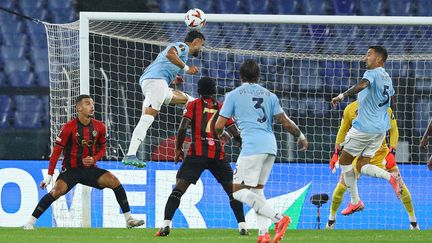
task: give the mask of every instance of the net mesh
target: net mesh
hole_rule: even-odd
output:
[[[279,125],[275,125],[275,132],[278,143],[277,163],[273,170],[265,196],[274,199],[279,211],[287,209],[281,195],[325,193],[330,194],[340,176],[331,174],[327,164],[331,155],[343,110],[352,99],[344,101],[337,109],[331,109],[329,100],[359,81],[365,71],[362,59],[370,45],[383,44],[390,52],[385,68],[392,78],[396,93],[395,115],[399,125],[399,141],[397,161],[416,206],[432,198],[418,180],[424,175],[425,167],[420,165],[427,161],[427,153],[418,149],[420,135],[424,132],[431,114],[432,64],[431,26],[359,25],[307,25],[287,24],[210,23],[202,30],[206,38],[206,46],[198,58],[189,58],[188,65],[197,65],[201,71],[195,76],[183,74],[184,83],[175,87],[197,97],[197,80],[204,75],[217,79],[218,97],[221,101],[225,93],[240,85],[239,68],[243,60],[251,58],[259,62],[261,70],[260,84],[278,95],[288,116],[298,124],[309,140],[309,149],[305,152],[298,152],[294,139]],[[188,30],[183,23],[170,23],[114,21],[90,21],[90,94],[94,97],[96,105],[96,118],[104,121],[108,128],[107,161],[100,164],[111,170],[124,169],[120,162],[129,144],[132,132],[141,115],[143,97],[138,81],[143,71],[170,42],[182,41]],[[146,170],[148,185],[152,179],[155,187],[143,189],[137,185],[128,187],[130,191],[145,191],[147,203],[152,199],[154,214],[151,207],[136,207],[136,211],[147,214],[147,227],[160,227],[164,203],[171,190],[175,174],[164,161],[173,161],[175,136],[183,111],[182,106],[164,106],[149,131],[137,157],[151,162]],[[79,32],[77,23],[61,25],[46,24],[49,44],[51,124],[52,138],[57,134],[62,124],[74,115],[73,101],[79,93]],[[368,207],[368,212],[356,217],[358,221],[348,218],[338,220],[339,228],[396,229],[407,228],[408,220],[402,204],[394,197],[392,189],[384,180],[364,177],[359,181],[360,194]],[[206,227],[236,227],[234,215],[220,217],[224,210],[229,210],[228,198],[220,198],[221,188],[211,188],[217,192],[214,196],[206,190],[204,194],[210,206],[199,210],[200,215],[205,218]],[[315,228],[316,209],[306,201],[293,213],[298,215],[296,228]],[[176,227],[204,227],[199,216],[184,216],[174,220]],[[230,144],[227,148],[227,160],[235,162],[240,149]],[[205,173],[201,179],[205,183],[214,183],[214,178]],[[157,181],[165,174],[168,186],[160,186]],[[190,195],[200,195],[200,185],[191,190]],[[92,218],[92,226],[104,226],[103,222],[97,222]],[[114,203],[113,215],[119,215],[118,206]],[[194,206],[181,206],[185,212]],[[327,213],[329,207],[327,203],[323,208]],[[432,220],[425,218],[423,225]],[[386,206],[385,213],[382,208],[383,201]],[[99,204],[92,203],[93,210]],[[250,209],[245,207],[245,214]]]

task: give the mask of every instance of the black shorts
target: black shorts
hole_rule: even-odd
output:
[[[176,177],[178,179],[182,179],[188,181],[189,183],[196,184],[202,173],[206,168],[210,171],[220,184],[224,185],[227,184],[232,183],[233,179],[233,171],[229,163],[222,160],[217,160],[211,159],[204,157],[194,157],[186,157],[178,171]]]
[[[96,168],[93,167],[89,168],[78,168],[65,170],[61,172],[57,179],[57,180],[61,179],[62,180],[67,184],[68,188],[67,192],[69,191],[78,183],[99,189],[103,189],[103,187],[100,187],[97,181],[104,174],[109,171],[100,168]]]

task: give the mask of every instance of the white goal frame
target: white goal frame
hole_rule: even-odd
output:
[[[336,16],[304,15],[264,15],[242,14],[206,14],[206,21],[210,23],[237,23],[260,24],[330,24],[353,25],[432,25],[432,17],[379,16]],[[149,13],[107,12],[80,12],[79,19],[79,40],[80,62],[80,94],[89,94],[90,90],[90,65],[89,50],[90,46],[89,37],[89,24],[91,20],[110,21],[137,21],[160,22],[183,22],[184,18],[184,14],[180,13]],[[91,188],[84,186],[82,194],[82,227],[91,227]]]

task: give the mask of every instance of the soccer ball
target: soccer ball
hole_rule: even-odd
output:
[[[202,29],[205,25],[206,24],[206,20],[205,13],[201,10],[197,8],[193,8],[195,9],[190,9],[185,15],[185,23],[188,27],[189,28],[193,30],[198,30]]]

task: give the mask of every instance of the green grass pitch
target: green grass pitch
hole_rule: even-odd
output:
[[[257,230],[252,230],[250,236],[240,236],[236,230],[232,229],[172,229],[171,234],[167,237],[154,237],[155,229],[121,229],[99,228],[87,229],[89,228],[38,228],[33,231],[25,231],[20,228],[0,228],[0,242],[29,242],[34,243],[41,242],[45,243],[50,242],[71,242],[75,243],[92,242],[102,243],[115,242],[171,242],[180,243],[185,242],[224,243],[233,242],[237,243],[248,242],[256,242],[257,238]],[[432,230],[419,231],[371,230],[337,230],[333,231],[319,230],[287,230],[284,239],[280,242],[301,242],[305,243],[310,242],[344,242],[342,243],[354,242],[431,242],[432,238]]]

